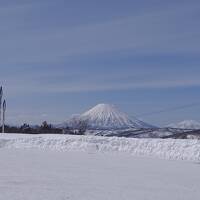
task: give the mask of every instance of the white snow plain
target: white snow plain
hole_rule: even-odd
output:
[[[0,136],[0,200],[103,200],[164,200],[199,200],[200,194],[200,165],[199,163],[200,141],[194,140],[173,140],[141,139],[110,138],[100,137],[53,135],[44,135],[36,136],[12,134],[8,135],[5,134]],[[190,162],[158,159],[153,157],[190,160]],[[157,155],[156,150],[160,152]],[[184,156],[180,156],[181,152]]]

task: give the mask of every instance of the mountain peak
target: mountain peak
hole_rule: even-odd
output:
[[[121,114],[123,113],[118,113],[120,112],[115,106],[111,104],[106,104],[102,103],[100,104],[99,104],[92,108],[88,111],[83,114],[83,116],[86,115],[90,114],[91,116],[91,114],[94,115],[98,115],[100,117],[107,117],[102,115],[109,115],[114,114],[112,113],[119,115],[117,114]],[[122,114],[124,115],[124,113]]]
[[[139,120],[135,119],[134,120],[130,118],[127,114],[119,110],[115,105],[109,104],[101,103],[92,108],[88,111],[84,113],[80,116],[80,118],[88,121],[89,125],[91,128],[100,129],[117,129],[136,128],[147,128],[151,127],[151,126]]]
[[[91,109],[99,109],[103,110],[110,109],[115,109],[116,107],[112,104],[111,104],[102,103],[98,104]]]

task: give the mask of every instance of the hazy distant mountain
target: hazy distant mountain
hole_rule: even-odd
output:
[[[178,123],[170,124],[166,127],[169,127],[173,128],[188,129],[200,129],[200,122],[193,120],[185,120],[183,121]]]

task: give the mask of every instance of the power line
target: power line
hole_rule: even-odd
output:
[[[165,109],[160,110],[147,113],[144,113],[137,116],[138,117],[150,116],[152,115],[164,113],[174,111],[181,110],[193,107],[200,106],[200,103],[194,103],[190,104],[187,104],[180,106],[173,107]]]

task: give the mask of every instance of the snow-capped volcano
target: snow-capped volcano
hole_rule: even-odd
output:
[[[128,115],[117,109],[114,105],[104,104],[98,104],[98,105],[94,107],[88,111],[83,114],[79,116],[79,119],[85,120],[87,121],[90,128],[101,129],[117,129],[136,128],[148,128],[152,127],[152,126],[141,121],[137,119],[133,119],[128,116]]]
[[[188,129],[200,129],[200,122],[198,122],[194,120],[185,120],[183,121],[175,124],[171,124],[166,127],[170,127],[173,128]]]

